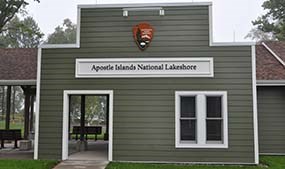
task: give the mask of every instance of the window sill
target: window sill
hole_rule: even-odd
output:
[[[180,149],[181,148],[222,148],[227,149],[228,147],[228,145],[226,144],[188,144],[178,143],[180,144],[176,144],[175,147],[176,148]]]

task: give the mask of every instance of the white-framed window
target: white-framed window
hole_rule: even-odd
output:
[[[225,91],[176,91],[175,96],[175,144],[176,148],[228,148],[228,127],[227,92]]]

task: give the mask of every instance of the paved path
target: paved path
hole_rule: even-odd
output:
[[[67,161],[63,161],[57,165],[54,169],[105,169],[106,165],[107,167],[108,161],[83,161],[69,160],[65,160]]]
[[[10,143],[6,143],[5,145],[5,148],[1,149],[0,150],[0,159],[33,159],[33,149],[32,149],[28,151],[20,151],[19,148],[15,149],[14,148],[14,142]]]

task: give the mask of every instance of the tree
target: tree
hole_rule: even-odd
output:
[[[5,32],[4,30],[0,36],[0,46],[2,47],[23,48],[33,48],[37,47],[40,43],[44,35],[41,31],[35,20],[31,17],[27,17],[22,20],[17,16],[16,16],[5,26],[6,30]]]
[[[1,100],[0,105],[1,103],[0,109],[1,107],[0,121],[4,120],[4,115],[6,110],[5,103],[6,103],[5,100],[5,86],[0,86],[0,91],[1,97],[0,98]]]
[[[46,43],[49,44],[64,44],[75,43],[76,41],[76,24],[72,23],[70,19],[65,19],[63,22],[62,26],[60,26],[56,27],[54,33],[50,34],[47,39]]]
[[[12,115],[12,119],[15,120],[15,114],[18,113],[23,113],[24,103],[24,94],[20,86],[12,86],[12,96],[11,101],[12,105],[11,109]]]
[[[86,96],[86,107],[85,120],[86,120],[85,124],[90,126],[91,125],[96,125],[105,124],[106,120],[106,115],[105,108],[107,103],[106,102],[106,96]]]
[[[29,4],[28,3],[26,0],[0,0],[0,33],[1,33],[5,30],[4,27],[10,20],[14,18],[15,14],[19,12],[21,8]],[[35,0],[33,1],[40,2],[39,0]]]
[[[274,37],[272,33],[266,33],[256,28],[254,28],[244,37],[246,38],[250,38],[252,40],[256,40],[258,42],[263,41],[267,41],[274,40]]]
[[[85,125],[89,126],[94,125],[105,125],[106,123],[106,112],[107,100],[106,96],[85,96]],[[71,96],[70,101],[70,118],[72,126],[75,125],[80,125],[81,113],[81,96]]]
[[[285,40],[285,0],[267,0],[263,3],[262,7],[267,11],[267,13],[257,18],[258,19],[252,22],[255,27],[256,25],[256,29],[263,32],[268,34],[272,34],[272,39],[281,40]]]
[[[20,86],[12,86],[12,88],[11,107],[12,119],[15,120],[15,114],[23,113],[24,103],[24,94]],[[4,87],[6,86],[0,86],[0,121],[4,120],[4,119],[6,112],[6,102],[7,88]]]

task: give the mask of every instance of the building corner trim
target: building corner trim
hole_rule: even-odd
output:
[[[254,144],[255,160],[255,164],[259,164],[259,148],[258,131],[258,121],[257,98],[257,94],[256,77],[256,47],[254,44],[252,47],[252,81],[252,87],[253,93],[252,91],[253,97],[253,115],[254,139]]]
[[[37,72],[37,76],[36,91],[36,105],[35,122],[35,134],[34,151],[34,158],[36,161],[39,157],[38,158],[39,150],[39,119],[40,101],[40,87],[41,69],[41,65],[42,49],[40,48],[38,48]]]

